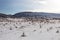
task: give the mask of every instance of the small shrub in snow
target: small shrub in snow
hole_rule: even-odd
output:
[[[52,28],[53,27],[48,28],[51,30]]]
[[[18,28],[16,25],[15,28]]]
[[[16,24],[18,24],[17,22]]]
[[[5,24],[2,25],[5,26]]]
[[[37,30],[32,30],[35,32]]]
[[[10,27],[10,30],[12,30],[12,27]]]
[[[7,25],[9,23],[4,23]]]
[[[56,33],[59,33],[59,30],[57,30]]]
[[[42,28],[41,24],[40,27],[41,28]]]
[[[17,27],[14,23],[15,28],[17,28]]]
[[[49,29],[46,30],[49,31]]]
[[[53,28],[51,27],[46,30],[48,31],[52,29]]]
[[[24,33],[20,36],[22,37],[26,37],[25,33],[23,32]]]
[[[20,29],[26,28],[25,27],[25,26],[21,26]]]
[[[29,24],[31,24],[30,21]]]

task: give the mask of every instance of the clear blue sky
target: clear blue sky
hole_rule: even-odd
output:
[[[56,12],[60,13],[60,0],[0,0],[0,13],[11,14],[17,13],[18,12],[27,11],[31,11],[44,12]]]

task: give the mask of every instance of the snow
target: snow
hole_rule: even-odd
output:
[[[49,20],[49,22],[40,22],[40,21],[37,21],[38,22],[26,21],[24,22],[24,19],[11,19],[11,20],[14,20],[15,22],[0,22],[0,40],[60,40],[60,20]],[[23,32],[25,36],[22,36],[23,35]],[[17,21],[16,21],[17,20]],[[19,20],[20,20],[20,21]],[[19,22],[18,21],[19,21]]]

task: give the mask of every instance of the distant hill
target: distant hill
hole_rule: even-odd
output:
[[[16,13],[14,16],[18,18],[23,17],[30,17],[41,18],[41,17],[44,18],[60,18],[60,14],[51,13],[41,12],[18,12],[20,13]]]
[[[46,18],[50,19],[48,18],[52,19],[52,18],[56,19],[60,19],[60,14],[55,13],[57,14],[53,13],[49,13],[43,12],[20,12],[18,13],[17,13],[13,15],[8,15],[0,13],[0,17],[6,18],[10,17],[11,18],[19,18],[23,17],[30,18],[28,17],[34,18],[32,17],[39,18]]]
[[[0,18],[3,17],[1,18],[6,18],[8,16],[6,14],[0,13]]]

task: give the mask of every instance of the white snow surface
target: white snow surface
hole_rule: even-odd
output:
[[[60,40],[60,20],[49,20],[49,22],[38,22],[40,21],[35,22],[29,21],[25,21],[25,22],[21,20],[25,20],[23,19],[19,19],[21,21],[18,22],[0,22],[0,40]],[[25,36],[21,36],[23,35],[23,32]],[[19,20],[17,19],[15,19],[15,20]],[[13,19],[13,20],[14,20],[14,19]]]

